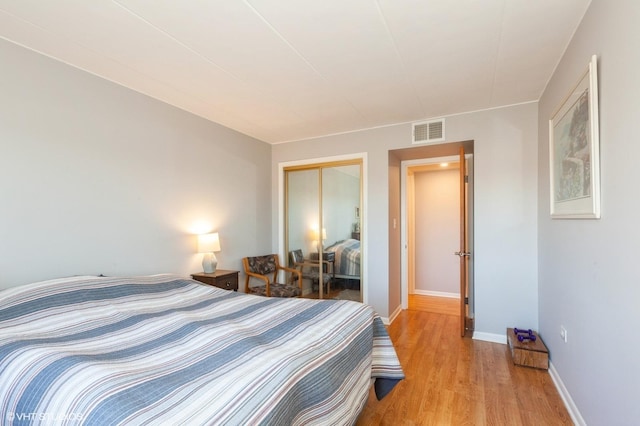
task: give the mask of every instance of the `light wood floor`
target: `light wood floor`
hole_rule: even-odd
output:
[[[377,401],[372,390],[366,405],[358,420],[357,426],[390,425],[572,425],[571,419],[547,371],[515,366],[512,362],[506,345],[473,340],[459,337],[458,301],[454,299],[431,298],[423,296],[411,296],[408,310],[402,312],[388,328],[407,378],[399,383],[391,393],[381,401]]]

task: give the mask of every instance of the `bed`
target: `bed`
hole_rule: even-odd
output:
[[[42,282],[4,290],[0,294],[0,417],[9,424],[43,423],[56,424],[187,424],[272,425],[353,424],[367,400],[372,383],[380,399],[404,376],[393,346],[379,317],[366,305],[348,301],[268,298],[227,291],[172,275],[156,275],[135,278],[79,277]]]
[[[325,252],[331,252],[335,253],[335,274],[337,278],[353,279],[360,280],[360,241],[355,239],[347,239],[345,240],[338,241],[324,249]]]

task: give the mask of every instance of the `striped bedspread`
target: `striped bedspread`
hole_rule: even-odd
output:
[[[347,240],[339,241],[324,249],[327,252],[335,252],[335,264],[336,274],[344,276],[349,276],[360,277],[360,240],[348,239]]]
[[[383,393],[404,376],[385,327],[370,307],[355,302],[265,298],[226,291],[170,275],[130,278],[79,277],[33,284],[0,292],[0,417],[2,424],[188,424],[271,425],[352,424],[366,402],[372,379],[376,381],[375,389]]]

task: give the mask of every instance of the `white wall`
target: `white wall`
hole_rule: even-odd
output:
[[[220,269],[240,269],[242,256],[268,251],[271,247],[270,146],[266,144],[7,42],[0,39],[0,203],[0,288],[56,277],[81,274],[129,275],[168,272],[187,274],[201,270],[201,255],[196,254],[194,233],[202,221],[220,233],[222,251],[217,254]]]
[[[344,172],[349,169],[354,172],[361,169],[359,165],[353,166],[342,166],[334,168],[327,168],[323,169],[323,198],[324,224],[326,232],[326,237],[325,246],[350,238],[356,221],[356,207],[360,207],[360,195],[361,191],[359,175],[353,175]]]
[[[551,355],[552,362],[584,420],[589,425],[636,425],[640,416],[640,371],[637,367],[640,344],[634,333],[640,318],[640,270],[638,266],[638,245],[640,230],[637,225],[640,200],[636,175],[636,163],[640,155],[638,139],[638,126],[640,91],[640,2],[633,0],[593,1],[539,103],[539,200],[539,307],[540,328]],[[598,220],[551,220],[549,216],[549,175],[548,120],[586,67],[592,54],[598,54],[602,203],[602,218]],[[568,343],[562,342],[558,334],[562,324],[568,330]]]
[[[318,251],[317,240],[313,234],[313,230],[318,231],[319,216],[318,214],[320,201],[318,191],[320,178],[318,169],[300,170],[289,172],[287,185],[288,195],[288,212],[288,245],[289,251],[298,249],[302,250],[304,255],[308,256],[309,253]]]
[[[475,247],[476,331],[504,340],[506,327],[511,326],[537,328],[537,163],[537,104],[530,103],[511,107],[447,117],[447,142],[474,140],[475,178]],[[363,227],[363,243],[368,245],[368,255],[364,262],[368,272],[368,302],[384,317],[390,315],[400,304],[400,267],[396,258],[389,256],[395,250],[390,244],[398,245],[392,227],[394,215],[399,214],[400,170],[399,163],[390,164],[389,150],[411,147],[411,124],[398,125],[272,146],[273,181],[278,182],[278,164],[282,162],[367,152],[367,164],[368,228]],[[277,247],[278,220],[273,220],[274,247]],[[278,193],[275,187],[272,194],[274,208],[278,208]]]
[[[365,264],[369,278],[369,301],[384,317],[400,305],[400,289],[398,230],[391,227],[393,219],[399,220],[399,162],[390,163],[389,150],[411,147],[411,124],[405,124],[273,146],[263,143],[6,42],[0,40],[0,148],[0,200],[0,286],[6,287],[36,280],[75,274],[140,274],[162,272],[187,273],[200,270],[200,256],[195,253],[194,225],[203,220],[220,232],[222,249],[218,255],[220,268],[239,269],[241,257],[278,249],[278,167],[280,162],[366,152],[367,229],[363,227],[368,254]],[[536,173],[537,104],[523,105],[447,117],[447,141],[475,140],[475,242],[476,328],[481,332],[503,336],[506,326],[537,327],[536,210]],[[272,153],[271,181],[265,159]]]
[[[414,173],[415,199],[415,291],[460,294],[460,259],[452,254],[460,249],[460,172],[458,168],[449,170],[427,171]]]

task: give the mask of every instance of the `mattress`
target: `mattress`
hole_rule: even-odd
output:
[[[393,346],[379,317],[368,305],[348,301],[268,298],[227,291],[171,274],[129,278],[80,277],[42,282],[0,291],[0,418],[11,424],[41,423],[48,424],[191,424],[266,425],[353,424],[366,401],[372,380],[380,398],[404,376]]]

